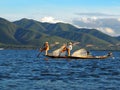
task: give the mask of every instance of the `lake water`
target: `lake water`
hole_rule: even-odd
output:
[[[120,52],[118,51],[114,51],[113,53],[114,57],[102,60],[87,60],[62,59],[53,59],[47,58],[41,54],[39,58],[36,57],[38,53],[38,51],[34,50],[0,50],[0,90],[120,90]],[[108,52],[106,51],[92,51],[92,54],[97,55],[103,55]]]

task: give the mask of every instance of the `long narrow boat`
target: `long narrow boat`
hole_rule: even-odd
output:
[[[46,55],[47,57],[54,58],[62,58],[75,59],[104,59],[108,58],[112,56],[112,53],[108,53],[107,55],[101,56],[87,56],[81,57],[69,56],[58,56]]]

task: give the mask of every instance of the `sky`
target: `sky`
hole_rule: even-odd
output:
[[[116,18],[120,20],[120,0],[0,0],[0,17],[6,18],[7,19],[11,21],[20,20],[18,19],[27,18],[32,19],[45,22],[63,22],[67,22],[71,23],[74,21],[72,20],[83,18],[94,18],[92,19],[101,18]]]
[[[81,15],[83,16],[84,15],[91,16],[91,17],[95,15],[100,16],[108,16],[112,15],[117,17],[118,16],[120,15],[120,11],[119,13],[120,7],[120,0],[0,0],[0,16],[12,20],[23,18],[42,19],[40,18],[48,17],[52,17],[59,20],[59,19],[64,21],[66,20],[70,21],[69,20],[77,17]]]

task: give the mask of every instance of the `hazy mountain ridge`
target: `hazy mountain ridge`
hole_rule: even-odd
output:
[[[119,36],[117,37],[115,38],[120,41],[120,36]]]
[[[80,46],[89,48],[88,47],[87,45],[95,46],[93,47],[91,48],[105,48],[109,46],[110,45],[115,46],[113,45],[119,44],[119,39],[116,38],[118,37],[112,37],[97,30],[93,29],[81,29],[77,28],[70,24],[62,23],[50,24],[52,23],[41,23],[41,22],[30,19],[25,19],[25,18],[18,21],[12,22],[10,22],[4,19],[0,18],[0,32],[2,36],[0,38],[0,43],[6,44],[10,44],[17,45],[15,44],[23,45],[27,45],[38,46],[43,44],[43,42],[48,41],[51,43],[57,41],[61,43],[65,43],[71,41],[76,42],[80,42]],[[11,43],[9,42],[10,40],[11,42]],[[3,37],[5,38],[2,38]]]

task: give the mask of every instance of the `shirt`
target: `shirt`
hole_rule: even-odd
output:
[[[68,49],[72,50],[72,45],[68,45],[67,48]]]

